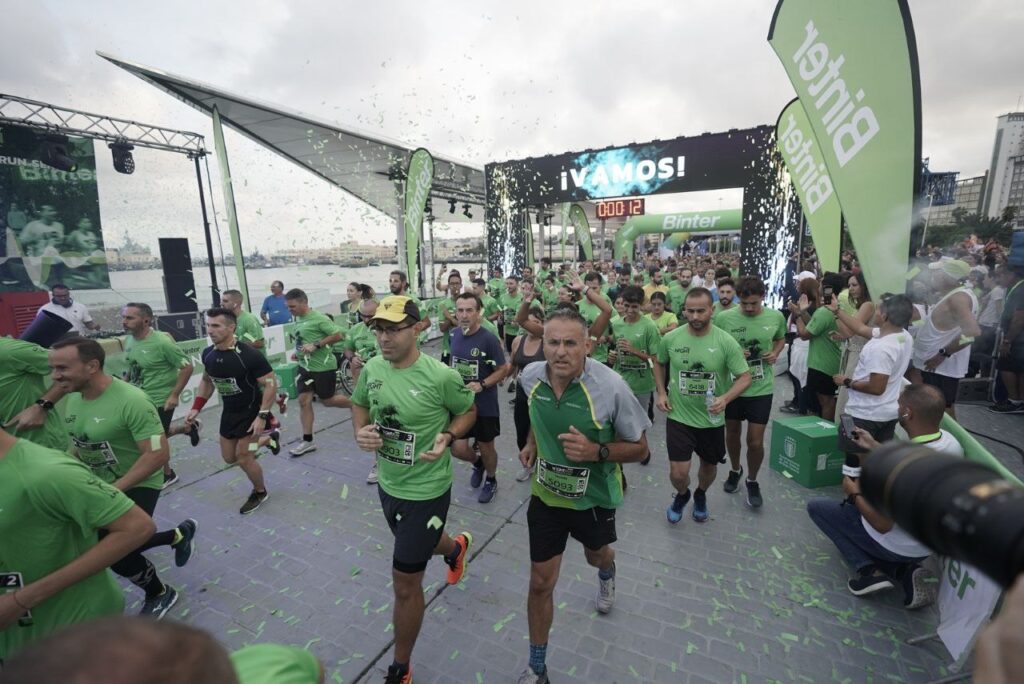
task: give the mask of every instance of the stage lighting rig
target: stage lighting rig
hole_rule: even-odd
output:
[[[468,219],[472,219],[472,215],[470,211],[470,204],[466,203],[467,204],[463,204],[463,215]]]
[[[39,136],[42,150],[42,160],[45,164],[61,171],[72,172],[77,171],[77,163],[70,155],[68,149],[69,142],[67,136],[56,134],[43,134]]]
[[[454,214],[456,210],[456,207],[457,203],[456,199],[453,198],[449,200],[449,210],[450,214]]]
[[[134,146],[125,142],[118,142],[107,145],[112,150],[113,164],[116,171],[123,174],[132,174],[135,169],[135,163],[131,152],[134,148]]]

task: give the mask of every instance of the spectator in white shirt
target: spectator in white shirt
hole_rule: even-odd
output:
[[[100,326],[93,320],[86,306],[72,299],[69,288],[60,282],[51,287],[51,301],[40,308],[40,311],[46,311],[62,318],[70,322],[72,326],[69,332],[84,334],[89,330],[99,330]]]

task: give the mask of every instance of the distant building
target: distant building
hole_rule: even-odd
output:
[[[984,197],[987,174],[980,176],[958,179],[955,184],[952,203],[941,205],[933,205],[930,211],[926,210],[928,223],[932,226],[953,224],[953,212],[957,209],[964,209],[967,213],[982,214],[982,204]]]
[[[1006,206],[1017,206],[1019,215],[1024,213],[1024,112],[1014,112],[997,117],[997,126],[989,174],[989,180],[983,203],[984,214],[990,216],[999,216]]]

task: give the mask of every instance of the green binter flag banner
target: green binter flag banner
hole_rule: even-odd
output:
[[[588,219],[584,210],[579,204],[573,204],[570,209],[569,214],[570,221],[574,228],[576,239],[576,243],[582,251],[584,260],[593,260],[593,250],[591,234]]]
[[[419,281],[419,265],[418,258],[426,201],[429,196],[433,179],[434,165],[432,157],[426,149],[418,148],[411,156],[406,177],[404,199],[404,224],[406,259],[409,282],[414,288]]]

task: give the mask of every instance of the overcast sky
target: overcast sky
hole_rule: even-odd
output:
[[[7,2],[0,37],[6,58],[0,61],[0,91],[81,109],[203,133],[212,147],[210,119],[95,55],[97,49],[258,99],[282,105],[478,165],[492,161],[773,123],[794,92],[766,39],[774,3],[770,0],[617,1],[480,3],[476,2],[354,2],[249,0],[245,2]],[[962,176],[983,173],[991,156],[996,116],[1019,108],[1024,89],[1023,3],[1013,0],[911,0],[921,66],[924,152],[934,170],[959,170]],[[227,136],[245,252],[327,244],[349,239],[393,242],[393,221],[229,130]],[[126,233],[155,248],[157,236],[189,236],[194,254],[204,250],[195,181],[191,163],[173,154],[136,151],[138,170],[130,177],[113,173],[106,148],[97,148],[105,240],[117,247]],[[716,195],[679,200],[678,208],[716,208],[730,199]],[[441,236],[481,232],[477,227],[440,230]],[[222,213],[223,198],[215,185],[214,202]]]

